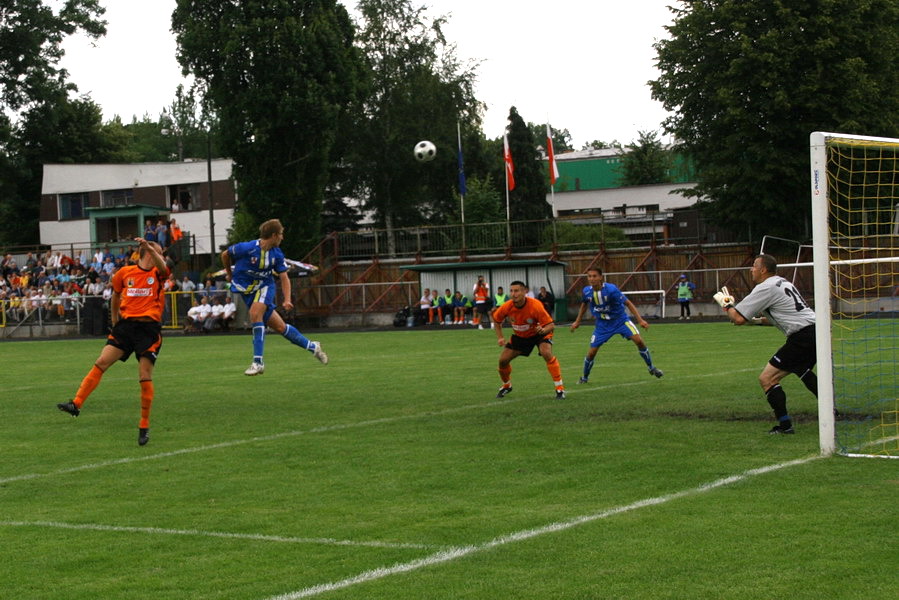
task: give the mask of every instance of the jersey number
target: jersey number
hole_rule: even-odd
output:
[[[785,294],[789,296],[793,301],[797,312],[800,312],[808,307],[801,296],[794,288],[790,287],[784,287]]]

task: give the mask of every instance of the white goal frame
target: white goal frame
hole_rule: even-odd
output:
[[[899,139],[813,131],[810,135],[810,164],[811,206],[813,245],[813,272],[816,321],[816,335],[818,394],[819,445],[822,455],[832,455],[836,449],[836,434],[832,342],[831,290],[829,242],[829,194],[826,147],[828,139],[844,139],[897,144]],[[856,261],[837,261],[847,263]]]
[[[655,295],[659,296],[659,300],[656,301],[656,305],[660,306],[660,311],[658,318],[662,319],[665,318],[666,300],[666,290],[639,290],[629,291],[621,290],[624,295],[629,298],[634,295]],[[646,314],[640,313],[645,318]]]

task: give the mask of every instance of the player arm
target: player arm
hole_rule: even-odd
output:
[[[735,307],[729,307],[724,310],[726,314],[730,320],[734,325],[743,325],[749,322]]]
[[[168,276],[168,267],[162,254],[157,250],[155,245],[149,244],[145,240],[141,240],[140,245],[146,248],[153,263],[153,264],[159,272],[161,276]]]
[[[281,289],[284,299],[281,305],[287,310],[291,310],[293,307],[291,291],[291,283],[286,271],[282,271],[279,275]]]
[[[114,291],[111,297],[110,305],[111,309],[110,314],[110,319],[113,326],[116,325],[120,318],[121,292]]]
[[[231,282],[231,277],[232,261],[230,253],[228,249],[227,249],[222,252],[220,256],[224,271],[225,271],[224,276],[227,281]]]
[[[649,327],[649,325],[643,318],[640,314],[635,305],[628,299],[625,300],[625,305],[634,317],[634,318],[638,325],[639,325],[645,329]]]
[[[575,319],[571,324],[570,329],[573,333],[579,326],[583,316],[587,309],[587,303],[581,303],[578,313]]]

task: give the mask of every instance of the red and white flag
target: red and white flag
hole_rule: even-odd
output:
[[[546,145],[549,164],[549,176],[551,185],[553,185],[559,177],[558,167],[554,157],[554,152],[552,138],[552,132],[548,122],[546,126],[547,146]]]
[[[514,168],[508,142],[507,135],[504,133],[503,144],[503,153],[507,178],[507,186],[509,191],[514,190],[515,186],[514,173]]]

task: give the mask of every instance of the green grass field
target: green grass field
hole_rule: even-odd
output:
[[[0,342],[2,406],[0,433],[0,597],[20,599],[249,599],[320,597],[330,599],[512,599],[685,598],[894,599],[899,588],[897,502],[899,461],[878,459],[818,458],[816,401],[794,377],[784,381],[797,435],[768,436],[773,420],[755,377],[784,338],[773,328],[680,322],[654,325],[644,335],[664,379],[649,376],[633,345],[617,338],[601,349],[589,385],[576,386],[591,329],[557,332],[555,346],[568,388],[568,399],[556,402],[546,366],[537,355],[513,361],[513,394],[496,401],[498,348],[492,331],[461,330],[324,333],[319,336],[332,360],[326,367],[274,334],[267,338],[265,376],[243,376],[251,355],[250,336],[167,337],[157,364],[150,444],[136,445],[139,410],[136,362],[115,365],[75,419],[56,410],[55,403],[69,399],[102,347],[102,340]]]

